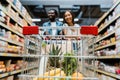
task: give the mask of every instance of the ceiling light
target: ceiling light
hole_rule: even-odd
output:
[[[42,20],[40,19],[32,19],[33,22],[40,22]]]
[[[74,21],[78,21],[80,19],[76,18],[75,17]]]
[[[59,21],[63,21],[63,18],[59,18]]]
[[[74,21],[79,21],[79,19],[77,18],[75,18]],[[59,21],[63,21],[63,18],[59,18]]]

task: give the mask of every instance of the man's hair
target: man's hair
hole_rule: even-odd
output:
[[[53,10],[54,11],[56,16],[58,16],[57,10],[55,9],[50,9],[49,11]]]

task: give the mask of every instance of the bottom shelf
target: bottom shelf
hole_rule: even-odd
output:
[[[115,74],[108,72],[97,69],[93,67],[87,67],[85,68],[89,69],[93,71],[97,71],[96,72],[104,74],[112,77],[118,79],[120,79],[120,75]]]

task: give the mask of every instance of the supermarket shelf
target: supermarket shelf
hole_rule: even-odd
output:
[[[108,47],[113,46],[117,43],[115,42],[113,43],[111,43],[101,47],[95,49],[95,51],[98,50]]]
[[[18,54],[8,53],[4,53],[0,52],[0,56],[9,57],[24,57],[35,58],[34,56],[30,56],[30,54]],[[40,56],[36,57],[36,58],[40,58],[38,57]]]
[[[107,35],[106,35],[103,37],[97,40],[96,43],[110,36],[115,33],[115,30],[111,32]]]
[[[11,57],[22,57],[22,56],[18,54],[8,53],[0,53],[0,56]]]
[[[9,76],[9,73],[3,73],[5,74],[0,74],[0,78],[4,78],[3,77]]]
[[[14,71],[10,73],[11,75],[15,74],[28,70],[33,69],[38,67],[31,67],[29,68],[22,69],[20,70]]]
[[[95,58],[97,59],[116,59],[116,58],[120,59],[120,55],[113,55],[109,56],[101,56]]]
[[[16,19],[11,16],[10,13],[8,13],[5,9],[1,8],[1,10],[13,20],[17,23],[22,27],[23,25],[19,23]]]
[[[18,32],[12,29],[8,26],[1,22],[0,21],[0,26],[2,26],[7,29],[18,35],[19,35],[19,36],[24,38],[24,36],[21,32],[21,34]]]
[[[8,42],[19,46],[24,46],[24,44],[19,43],[21,42],[16,42],[8,39],[6,38],[0,37],[0,41],[1,40]]]
[[[23,69],[10,72],[6,73],[0,74],[0,78],[1,78],[11,75],[15,74],[28,70],[33,69],[38,67],[29,67],[31,68],[27,68]]]
[[[98,34],[99,33],[109,25],[118,18],[120,17],[120,14],[119,14],[116,16],[111,20],[106,23],[108,24],[105,24],[105,26],[98,30]]]
[[[93,68],[89,67],[85,67],[87,68],[94,71],[95,70],[97,72],[110,76],[115,78],[120,79],[120,75],[115,74],[108,72],[97,69],[92,67]]]
[[[31,25],[33,24],[29,22],[25,16],[23,16],[23,15],[17,7],[13,5],[14,4],[9,1],[11,0],[6,0],[18,13]]]
[[[106,11],[108,12],[104,14],[95,24],[96,26],[100,24],[105,17],[109,15],[109,14],[120,2],[120,0],[119,0],[108,10],[110,11]]]

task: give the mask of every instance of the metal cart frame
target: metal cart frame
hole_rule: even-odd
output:
[[[74,35],[42,35],[40,32],[41,29],[48,29],[52,28],[57,29],[63,29],[63,27],[59,28],[57,27],[45,27],[39,28],[36,26],[32,26],[34,27],[24,27],[23,29],[23,33],[25,36],[25,53],[27,54],[23,54],[23,60],[26,61],[27,59],[28,63],[28,66],[26,67],[34,67],[30,69],[34,69],[37,68],[36,71],[35,75],[32,70],[30,73],[29,69],[26,71],[22,72],[19,76],[20,80],[57,80],[78,80],[99,80],[96,77],[95,70],[93,74],[94,75],[85,75],[86,73],[85,74],[86,68],[86,64],[85,66],[86,61],[92,60],[93,62],[94,63],[96,57],[83,54],[84,53],[88,54],[88,50],[85,51],[87,52],[84,52],[87,47],[85,49],[85,46],[89,46],[86,44],[88,44],[87,42],[91,37],[92,41],[92,45],[94,45],[95,38],[95,36],[93,35],[84,35],[78,34]],[[68,38],[69,36],[72,37],[78,37],[81,39],[69,39],[71,40],[65,39],[63,41],[63,37],[66,38],[66,37]],[[66,60],[71,59],[76,60],[73,64],[71,60],[71,65],[71,66],[68,66],[68,64],[70,64],[69,61],[67,62],[64,61],[66,58]],[[71,67],[70,70],[71,68],[71,75],[66,73],[66,72],[68,69],[68,67]],[[73,43],[77,43],[77,49],[75,50],[73,50]],[[47,37],[48,36],[52,39],[47,40],[43,40],[43,37]],[[29,45],[30,41],[34,46],[34,48],[29,48],[30,44]],[[60,54],[53,54],[56,50],[56,53],[57,53],[58,49],[63,50],[58,53]],[[76,69],[72,72],[74,66],[72,66],[74,63],[76,65]],[[79,74],[78,73],[84,74],[82,75],[85,77],[80,78]],[[58,76],[57,74],[57,70],[60,69],[60,74]],[[50,71],[53,70],[54,74],[52,76],[50,72]],[[73,73],[75,73],[76,71],[77,75],[76,76],[72,76]],[[70,55],[65,56],[65,54],[69,54],[68,50],[69,52],[70,50]],[[42,46],[46,46],[46,45],[48,46],[44,48],[44,51],[42,47]],[[94,46],[93,47],[93,56],[94,54]],[[63,73],[61,71],[63,71],[65,75],[63,77]],[[66,64],[63,67],[63,62]],[[33,49],[30,51],[28,51],[28,49]],[[81,30],[77,28],[78,32],[79,31]],[[52,63],[53,66],[52,67],[50,63]],[[57,64],[60,64],[58,68]],[[69,27],[64,27],[66,29]],[[42,52],[43,50],[44,52],[44,53]],[[65,68],[66,66],[67,66],[67,68]],[[33,38],[34,40],[31,39]],[[44,45],[43,43],[44,41]],[[71,47],[70,45],[71,43]],[[93,63],[93,67],[94,65]],[[54,61],[51,61],[52,60]],[[65,69],[67,70],[64,70]]]

